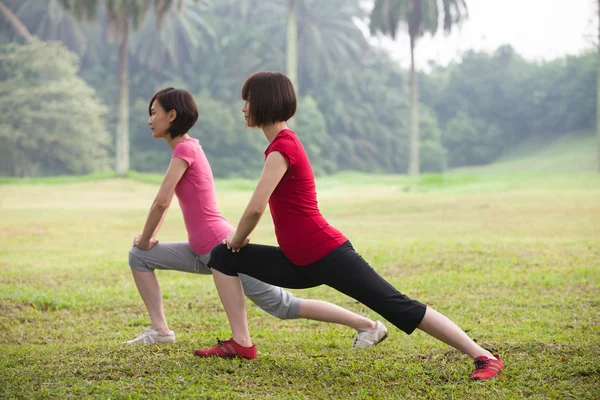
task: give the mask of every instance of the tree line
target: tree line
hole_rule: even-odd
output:
[[[85,173],[109,167],[123,175],[129,169],[162,173],[170,157],[163,144],[152,139],[147,124],[147,101],[156,90],[166,86],[184,87],[194,94],[200,109],[200,120],[190,134],[200,139],[218,177],[254,176],[260,171],[265,143],[260,134],[243,129],[240,90],[245,77],[258,70],[284,70],[295,82],[299,98],[298,112],[292,123],[303,140],[318,175],[348,170],[384,173],[416,173],[492,162],[501,152],[532,135],[554,136],[567,131],[591,131],[595,125],[596,67],[594,52],[544,63],[528,62],[507,45],[492,53],[466,52],[461,60],[448,66],[437,66],[429,73],[401,69],[384,51],[367,43],[355,20],[371,21],[371,31],[394,35],[401,28],[411,35],[411,54],[420,36],[437,31],[437,15],[443,15],[441,29],[449,29],[467,14],[465,1],[443,1],[439,10],[436,1],[420,1],[418,15],[402,1],[376,1],[373,10],[362,9],[359,0],[307,0],[135,1],[5,0],[0,2],[0,99],[5,109],[15,110],[0,121],[1,174],[20,176]]]

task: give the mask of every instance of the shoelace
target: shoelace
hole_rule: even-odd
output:
[[[476,370],[483,369],[484,369],[489,365],[490,361],[491,360],[485,359],[477,359],[479,360],[475,360],[475,366]]]
[[[217,338],[217,345],[214,347],[218,347],[227,357],[233,357],[238,356],[238,353],[233,346],[232,342],[236,343],[231,339],[224,341]]]
[[[223,346],[227,341],[228,343],[228,340],[224,341],[219,339],[218,337],[217,339],[217,345],[214,347],[219,347],[223,352]]]
[[[354,339],[353,346],[356,346],[358,342],[362,342],[366,341],[364,339],[360,337],[360,333],[358,333],[355,337]]]
[[[148,336],[149,338],[149,336],[151,332],[150,328],[146,328],[145,330],[141,332],[137,338],[133,340],[142,339],[145,341]]]
[[[371,332],[369,331],[365,331],[358,333],[357,334],[354,339],[353,346],[355,346],[360,342],[364,342],[371,345],[374,343],[374,339],[372,340],[367,340],[363,338],[362,338],[360,334],[364,332],[373,333],[377,331],[378,330],[376,330]]]

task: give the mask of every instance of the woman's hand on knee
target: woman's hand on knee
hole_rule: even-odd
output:
[[[133,240],[133,244],[131,244],[135,247],[136,247],[141,237],[141,235],[137,235]]]
[[[235,237],[236,231],[234,231],[229,234],[226,239],[224,239],[222,243],[226,245],[228,249],[235,253],[235,252],[239,252],[241,248],[245,247],[250,241],[250,236],[246,237],[243,241],[241,241]]]
[[[134,240],[134,246],[143,250],[149,250],[151,249],[159,243],[159,241],[155,239],[143,240],[139,234]]]

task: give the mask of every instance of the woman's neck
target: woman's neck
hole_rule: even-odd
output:
[[[278,133],[285,129],[289,129],[285,121],[279,121],[281,122],[271,123],[273,124],[262,125],[261,127],[265,135],[265,136],[269,142],[270,143],[274,140]]]
[[[165,136],[165,139],[173,151],[175,147],[179,142],[180,142],[191,138],[190,137],[187,133],[183,134],[183,135],[173,138],[172,139],[170,135]]]

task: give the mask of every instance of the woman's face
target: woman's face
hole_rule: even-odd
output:
[[[173,110],[166,112],[159,102],[155,100],[151,107],[151,114],[149,118],[148,123],[151,128],[153,138],[163,138],[167,135],[172,122],[175,118],[176,114],[175,110]]]
[[[245,123],[246,127],[250,127],[250,128],[254,127],[254,125],[252,121],[251,122],[250,107],[249,101],[245,101],[241,111],[244,113]]]

